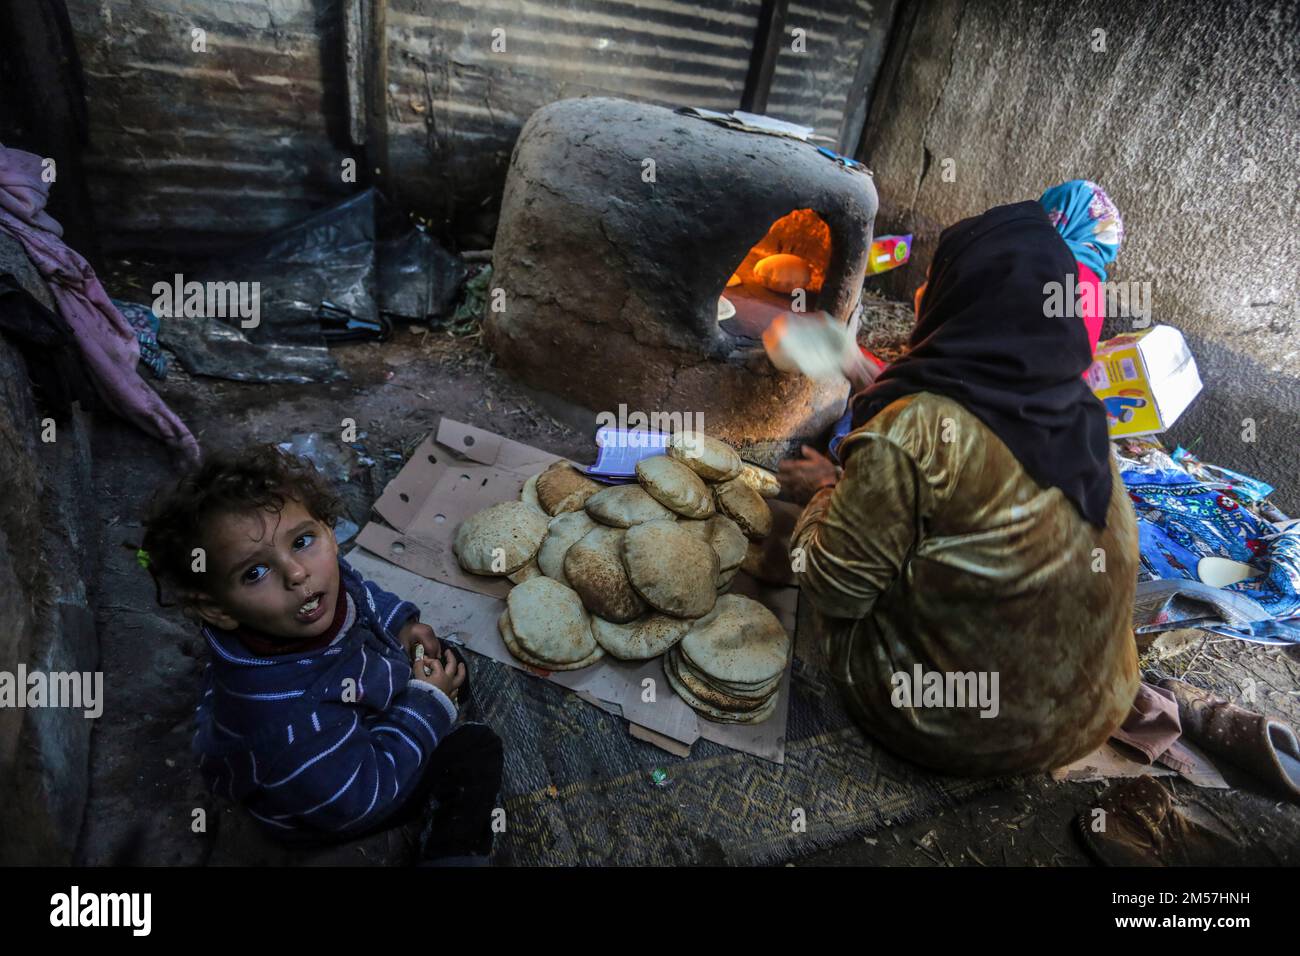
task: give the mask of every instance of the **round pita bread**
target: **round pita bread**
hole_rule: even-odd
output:
[[[701,674],[718,681],[741,684],[758,684],[778,676],[785,669],[791,645],[790,637],[772,612],[757,601],[739,595],[725,594],[717,598],[713,610],[695,622],[680,644],[681,651]]]
[[[766,704],[773,692],[772,688],[757,696],[741,697],[721,691],[711,686],[694,674],[682,658],[675,656],[671,664],[674,670],[674,675],[696,699],[717,709],[730,712],[746,712],[755,710]]]
[[[564,559],[564,573],[572,588],[577,592],[584,606],[590,613],[616,623],[629,622],[644,614],[647,609],[646,604],[632,587],[622,561],[623,538],[628,533],[624,529],[598,526],[568,549]]]
[[[533,577],[540,576],[542,573],[535,557],[518,570],[506,576],[508,580],[515,584],[519,584]]]
[[[714,493],[719,511],[732,519],[750,539],[759,539],[765,537],[772,531],[773,516],[770,508],[760,494],[743,481],[734,479],[714,486]]]
[[[597,647],[591,632],[589,616],[576,592],[551,578],[543,576],[534,578],[514,587],[506,597],[512,629],[518,644],[525,654],[550,666],[575,663],[589,656]]]
[[[667,454],[670,458],[684,464],[702,478],[711,481],[729,480],[739,475],[744,465],[734,449],[725,443],[698,432],[683,431],[675,433],[668,443]]]
[[[567,462],[557,462],[538,476],[536,487],[539,502],[548,515],[554,515],[581,510],[589,497],[605,487],[580,472]]]
[[[656,612],[652,612],[628,623],[613,623],[593,614],[592,621],[593,636],[603,649],[614,657],[626,660],[647,660],[665,653],[681,639],[690,627],[690,621]]]
[[[638,484],[627,484],[604,488],[586,500],[585,511],[596,521],[618,528],[627,528],[645,521],[666,518],[676,519],[676,514],[656,500]]]
[[[498,620],[498,630],[508,650],[515,658],[532,667],[547,671],[563,671],[580,669],[589,666],[603,658],[605,651],[598,646],[592,654],[581,660],[567,664],[557,664],[544,662],[530,655],[521,648],[510,621],[509,610],[503,611]]]
[[[726,592],[740,569],[738,568],[733,568],[725,572],[720,571],[715,586],[715,590],[720,594]]]
[[[777,475],[772,472],[753,464],[746,462],[736,478],[751,487],[765,498],[773,498],[778,497],[781,491],[780,483]]]
[[[462,568],[470,573],[495,576],[504,576],[519,570],[536,555],[546,534],[547,519],[543,513],[521,501],[509,501],[493,505],[464,520],[457,530],[452,547]]]
[[[696,697],[684,686],[672,664],[672,652],[664,657],[664,669],[666,678],[671,688],[698,714],[716,722],[747,724],[756,724],[768,719],[775,712],[779,696],[774,694],[758,709],[747,712],[730,712],[713,707]]]
[[[678,669],[681,674],[690,676],[694,682],[727,696],[747,701],[755,701],[765,699],[776,690],[782,679],[784,672],[760,683],[745,684],[725,682],[709,677],[698,670],[690,659],[682,650],[679,643],[674,649]]]
[[[568,585],[568,580],[564,574],[563,565],[564,557],[570,547],[598,525],[583,511],[563,513],[550,520],[547,534],[538,552],[537,559],[541,572],[546,576]]]
[[[679,528],[691,534],[700,540],[707,543],[711,542],[712,527],[711,518],[697,519],[678,518],[677,523]]]
[[[720,573],[733,571],[741,565],[747,553],[749,541],[739,526],[732,519],[720,514],[709,519],[709,542],[719,556]]]
[[[520,496],[520,500],[535,507],[540,511],[544,511],[536,492],[536,486],[539,475],[533,475],[526,481],[521,489]]]
[[[635,467],[639,482],[652,497],[674,512],[688,518],[703,518],[711,516],[715,510],[713,498],[703,480],[687,466],[664,455],[657,455],[640,460]]]
[[[718,557],[712,546],[689,532],[681,530],[676,521],[656,520],[637,525],[625,531],[623,561],[633,588],[646,602],[659,611],[678,617],[697,618],[709,613],[716,600]]]

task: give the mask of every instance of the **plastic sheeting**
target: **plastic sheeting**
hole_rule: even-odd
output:
[[[256,282],[260,290],[260,321],[254,328],[242,328],[239,318],[169,317],[163,324],[161,339],[191,373],[244,381],[296,383],[327,382],[347,377],[330,356],[322,329],[322,320],[339,329],[362,330],[356,337],[374,337],[366,333],[388,327],[387,316],[409,322],[450,315],[465,278],[466,266],[423,229],[413,228],[394,239],[376,243],[376,213],[382,211],[382,197],[372,188],[300,222],[240,248],[234,255],[211,263],[195,278],[202,282]]]
[[[259,286],[260,321],[255,328],[242,328],[238,318],[198,317],[167,317],[162,326],[161,339],[191,373],[243,381],[298,383],[334,381],[346,377],[330,355],[320,330],[320,312],[326,303],[353,314],[373,319],[376,315],[374,245],[375,191],[367,191],[242,248],[234,256],[213,263],[196,277],[202,282],[256,282]]]
[[[430,318],[449,319],[469,269],[459,257],[447,252],[426,230],[417,227],[396,239],[381,242],[379,248],[379,283],[381,312],[397,321],[423,321]]]

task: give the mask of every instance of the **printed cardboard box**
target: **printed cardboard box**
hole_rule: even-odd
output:
[[[1087,379],[1089,386],[1106,407],[1109,433],[1112,438],[1153,434],[1168,430],[1202,389],[1196,363],[1179,331],[1169,326],[1158,325],[1142,332],[1121,335],[1099,343]]]

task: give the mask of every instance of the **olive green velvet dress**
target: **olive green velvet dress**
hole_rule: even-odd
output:
[[[940,771],[966,775],[990,775],[1043,770],[1065,765],[1099,747],[1127,716],[1139,683],[1131,618],[1139,553],[1135,516],[1112,459],[1113,488],[1105,529],[1088,524],[1060,490],[1037,485],[998,437],[959,403],[928,392],[898,399],[845,438],[840,451],[845,473],[835,488],[822,490],[809,502],[792,535],[792,551],[802,592],[819,613],[824,651],[849,708],[870,735],[898,754]],[[935,672],[948,688],[974,688],[969,678],[945,679],[945,675],[984,675],[988,691],[996,674],[997,708],[975,706],[969,697],[925,695],[915,679]]]

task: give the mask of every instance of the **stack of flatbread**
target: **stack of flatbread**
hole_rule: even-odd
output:
[[[573,590],[545,576],[537,576],[513,588],[507,596],[507,607],[498,620],[499,631],[508,649],[518,660],[545,670],[573,670],[588,666],[604,656],[604,652],[594,640],[590,617]]]
[[[525,482],[520,501],[497,504],[467,519],[457,531],[454,551],[466,572],[506,577],[515,584],[498,625],[509,652],[528,665],[552,671],[587,667],[607,654],[623,660],[646,660],[663,655],[669,683],[688,704],[710,720],[757,723],[773,713],[776,689],[788,657],[789,639],[776,617],[758,602],[725,593],[754,545],[771,532],[773,519],[766,499],[780,492],[775,475],[742,460],[729,445],[699,433],[674,434],[665,453],[640,460],[635,484],[608,486],[598,483],[567,462],[559,462]]]
[[[790,654],[791,642],[784,628],[768,608],[745,596],[727,594],[719,598],[711,612],[693,623],[680,642],[673,646],[663,662],[669,684],[693,709],[712,720],[733,723],[758,723],[770,716],[775,709],[778,687]]]

